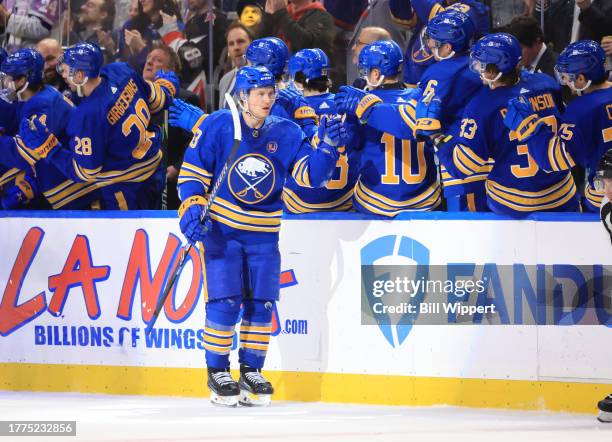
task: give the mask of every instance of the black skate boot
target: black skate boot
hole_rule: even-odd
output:
[[[598,406],[599,412],[597,419],[601,422],[608,423],[612,423],[612,393],[602,400],[598,402]]]
[[[211,391],[210,399],[213,404],[222,406],[235,407],[237,406],[240,393],[240,389],[238,384],[232,377],[229,368],[225,369],[220,369],[208,368],[208,380],[207,384]]]
[[[267,381],[261,374],[261,370],[250,367],[246,365],[241,365],[240,372],[241,373],[239,381],[240,393],[240,404],[246,406],[269,406],[271,399],[271,395],[273,394],[274,390],[270,382]]]

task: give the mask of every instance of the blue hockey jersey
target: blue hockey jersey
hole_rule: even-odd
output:
[[[10,103],[0,99],[0,136],[12,136],[16,134],[19,126],[19,120],[17,115],[18,109],[22,103],[18,102],[14,102]],[[20,172],[20,169],[5,164],[0,164],[0,183],[0,187],[4,187],[12,182]],[[2,153],[0,153],[0,163],[1,163],[1,157],[5,155],[6,148],[3,148]]]
[[[598,213],[604,193],[594,190],[593,181],[598,162],[605,152],[612,149],[612,88],[598,90],[581,96],[572,101],[561,118],[557,129],[546,127],[527,141],[530,153],[541,168],[547,171],[559,171],[568,170],[577,164],[585,168],[588,173],[588,180],[585,191],[585,209]]]
[[[3,154],[0,162],[22,170],[29,175],[35,177],[39,190],[54,209],[88,209],[99,197],[96,186],[89,183],[78,183],[66,178],[57,168],[44,161],[38,161],[33,157],[32,152],[17,139],[6,136],[0,138]],[[20,122],[24,119],[29,119],[34,116],[40,118],[49,129],[64,144],[67,140],[66,128],[74,106],[66,97],[50,86],[45,86],[42,90],[25,102],[16,105],[16,119]]]
[[[353,149],[348,145],[339,148],[340,156],[336,164],[336,168],[332,177],[324,187],[315,188],[300,186],[291,176],[287,181],[283,194],[284,211],[291,213],[303,213],[323,211],[346,211],[352,209],[352,202],[353,190],[359,174],[359,151]],[[318,117],[325,115],[332,117],[338,114],[334,100],[334,94],[324,92],[324,94],[305,97],[308,103],[314,110]]]
[[[426,148],[425,142],[414,142],[412,135],[401,138],[371,127],[369,119],[361,145],[360,175],[354,191],[354,207],[359,211],[392,217],[404,211],[426,211],[435,209],[441,202],[441,188],[438,179],[433,150]],[[415,89],[393,89],[379,88],[371,92],[387,103],[403,105],[414,99]],[[393,113],[397,116],[397,106],[391,108]],[[414,118],[414,112],[412,117],[406,114],[406,118]],[[378,111],[378,105],[373,111]]]
[[[435,62],[432,52],[426,45],[424,33],[427,23],[440,12],[449,8],[457,9],[469,15],[475,25],[477,35],[483,35],[489,32],[489,16],[488,7],[478,0],[464,0],[460,3],[455,3],[447,7],[444,6],[444,2],[432,0],[390,0],[390,10],[395,19],[401,23],[417,23],[412,30],[412,36],[408,44],[404,64],[404,82],[409,85],[417,85],[426,69]]]
[[[474,96],[485,87],[479,77],[469,70],[469,56],[461,55],[452,58],[433,63],[423,74],[419,83],[419,88],[423,90],[424,95],[431,91],[442,101],[440,120],[442,131],[446,133],[456,131],[460,123],[464,109],[470,98]],[[484,192],[484,185],[487,175],[491,168],[492,161],[485,167],[468,177],[461,179],[448,173],[444,165],[441,166],[441,176],[445,196],[464,195],[470,193]]]
[[[576,195],[576,189],[572,176],[568,171],[552,173],[547,173],[540,169],[529,152],[527,145],[519,142],[516,133],[509,131],[503,122],[508,100],[519,95],[524,95],[530,100],[548,124],[555,128],[559,114],[557,106],[559,102],[559,85],[550,77],[544,74],[533,74],[523,71],[519,82],[513,86],[493,89],[484,88],[467,105],[460,125],[452,140],[439,148],[438,157],[452,175],[461,178],[468,177],[480,172],[487,165],[489,157],[493,159],[494,163],[486,181],[487,203],[492,211],[517,217],[533,212],[544,211],[579,211],[579,205]]]
[[[211,207],[211,217],[213,224],[212,235],[230,238],[237,238],[244,242],[271,242],[278,241],[282,212],[282,191],[286,180],[291,173],[297,183],[303,186],[320,187],[329,180],[335,168],[336,158],[323,150],[313,148],[298,125],[288,120],[269,115],[260,129],[249,128],[241,117],[242,140],[234,159]],[[208,191],[216,180],[229,156],[233,143],[233,125],[231,111],[219,110],[203,120],[185,154],[178,181],[179,193],[181,200],[197,195],[207,196]]]
[[[113,186],[122,183],[139,183],[145,181],[155,173],[161,163],[160,134],[150,128],[151,114],[161,111],[170,104],[173,93],[160,82],[145,81],[125,63],[112,63],[102,68],[100,85],[88,96],[81,99],[71,117],[67,127],[68,149],[54,149],[49,156],[52,163],[75,181],[94,183],[108,193],[114,192]]]

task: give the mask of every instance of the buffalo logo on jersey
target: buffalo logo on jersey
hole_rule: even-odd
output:
[[[271,161],[263,155],[255,154],[248,154],[239,158],[233,165],[230,170],[229,177],[229,187],[232,194],[236,199],[244,203],[251,204],[256,204],[268,197],[274,188],[275,182],[275,170]]]

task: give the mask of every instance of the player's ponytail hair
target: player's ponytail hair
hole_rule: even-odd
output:
[[[507,86],[511,86],[515,84],[519,81],[520,77],[520,68],[517,66],[515,69],[505,74],[502,73],[496,81],[500,82]],[[487,64],[486,68],[486,72],[490,73],[494,73],[499,76],[500,72],[495,64]]]
[[[332,84],[331,80],[326,76],[321,77],[308,80],[303,72],[296,72],[294,80],[302,85],[307,89],[316,91],[321,93],[325,93],[331,88]]]

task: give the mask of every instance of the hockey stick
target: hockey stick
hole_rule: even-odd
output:
[[[241,127],[238,109],[233,99],[229,93],[225,93],[225,97],[230,109],[232,115],[234,130],[234,137],[232,149],[221,171],[208,195],[208,200],[200,216],[200,221],[203,225],[209,217],[210,209],[222,184],[225,180],[230,166],[234,159],[241,141]],[[179,259],[178,263],[170,277],[158,302],[152,317],[147,326],[145,332],[147,336],[150,334],[161,311],[178,276],[185,264],[187,258],[193,245],[189,244],[184,250]]]

